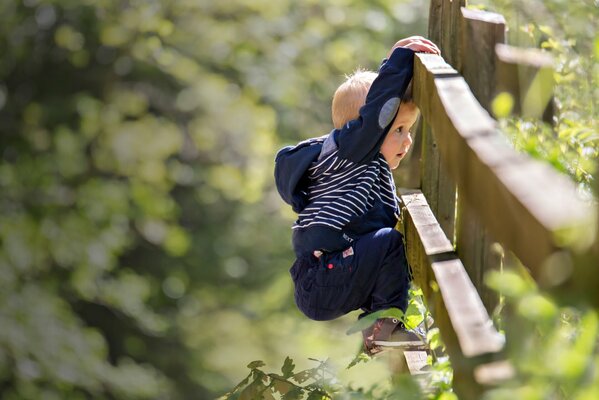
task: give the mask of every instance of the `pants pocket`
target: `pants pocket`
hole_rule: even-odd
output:
[[[346,286],[351,282],[351,278],[354,270],[352,264],[353,256],[347,257],[344,258],[340,252],[335,254],[321,257],[321,263],[316,271],[315,282],[318,287],[341,287]]]

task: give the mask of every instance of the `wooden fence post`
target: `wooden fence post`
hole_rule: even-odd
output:
[[[422,135],[422,153],[421,162],[422,190],[443,230],[450,241],[454,244],[455,230],[455,210],[456,188],[455,182],[441,165],[441,156],[438,150],[436,140],[433,133],[427,124],[423,124]],[[460,7],[465,5],[465,0],[446,1],[442,0],[431,0],[429,11],[429,38],[439,46],[444,60],[457,69],[459,60],[459,47],[455,37],[460,33],[459,18]]]
[[[489,112],[495,91],[495,44],[506,42],[506,30],[504,17],[499,14],[476,10],[470,10],[462,7],[460,16],[462,29],[462,37],[460,38],[462,75],[481,106]],[[458,187],[457,213],[456,228],[457,251],[482,299],[490,314],[497,306],[499,298],[497,293],[487,287],[484,282],[484,278],[486,271],[500,268],[502,257],[490,248],[494,242],[482,224],[479,217],[464,197],[459,195]],[[501,209],[496,211],[501,214]]]
[[[461,73],[479,102],[487,111],[491,114],[491,103],[495,94],[495,77],[496,63],[495,48],[497,43],[506,43],[506,22],[502,15],[490,12],[461,8],[461,17],[463,26],[462,39],[462,58],[461,62],[462,68]]]
[[[505,92],[510,94],[514,101],[513,114],[522,115],[526,117],[541,118],[549,124],[553,124],[554,108],[553,89],[554,85],[553,70],[554,60],[550,55],[538,49],[522,49],[502,44],[498,44],[495,49],[496,57],[496,80],[497,84],[496,93]]]
[[[414,128],[413,126],[412,132],[413,142],[411,150],[399,166],[394,172],[395,180],[396,184],[400,187],[413,189],[417,189],[421,188],[421,175],[420,168],[422,153],[423,131],[425,122],[421,117]]]

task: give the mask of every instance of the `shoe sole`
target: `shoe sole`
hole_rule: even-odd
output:
[[[395,347],[416,348],[426,348],[426,344],[424,342],[420,341],[374,341],[373,344],[378,346],[385,347]]]

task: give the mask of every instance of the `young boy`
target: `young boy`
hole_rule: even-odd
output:
[[[440,53],[432,42],[416,36],[398,41],[382,64],[378,73],[359,71],[348,78],[337,90],[333,98],[332,113],[335,129],[325,136],[308,140],[280,150],[276,157],[275,176],[277,187],[282,197],[298,214],[298,220],[294,223],[292,240],[297,259],[290,270],[295,286],[295,299],[299,309],[313,320],[330,320],[357,309],[364,310],[363,316],[376,311],[395,307],[405,311],[407,304],[409,273],[401,234],[394,229],[399,211],[398,200],[391,170],[396,168],[411,146],[410,128],[416,121],[419,111],[406,92],[412,78],[414,52]],[[383,318],[363,332],[365,350],[371,354],[376,353],[393,332],[404,328],[397,319]]]

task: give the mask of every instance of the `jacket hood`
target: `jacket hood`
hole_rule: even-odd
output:
[[[317,160],[322,150],[323,144],[327,136],[316,138],[312,138],[299,143],[294,146],[288,146],[280,149],[275,158],[275,169],[274,173],[277,190],[284,201],[292,206],[293,211],[297,213],[301,212],[308,202],[307,193],[305,189],[308,181],[306,172],[312,163]]]

